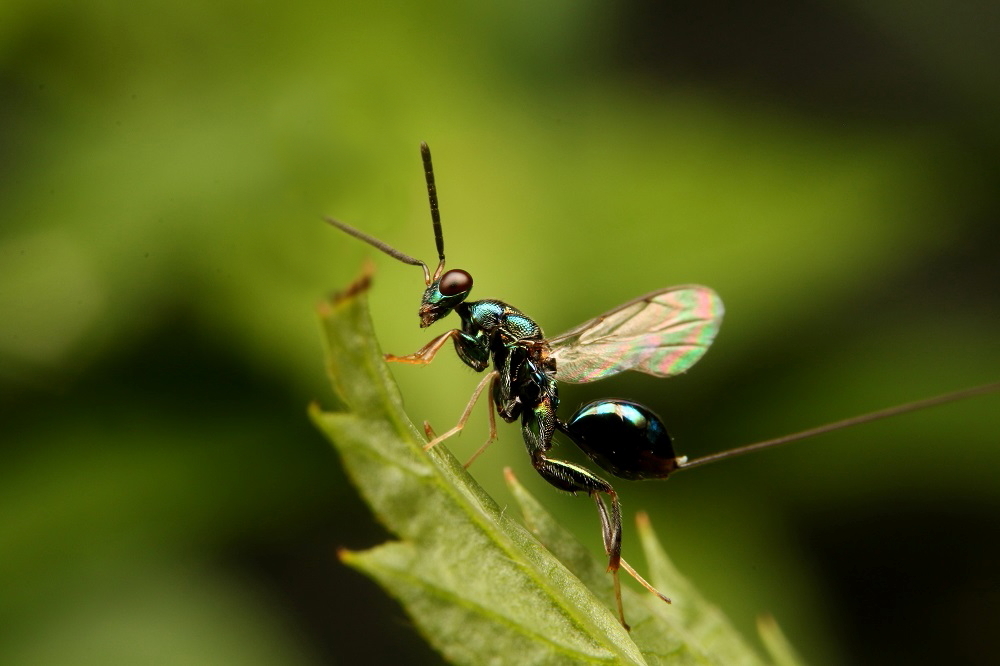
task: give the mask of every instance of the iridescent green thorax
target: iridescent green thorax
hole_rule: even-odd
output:
[[[544,338],[542,330],[536,322],[516,308],[502,301],[491,299],[484,299],[463,304],[457,311],[463,320],[471,327],[482,330],[491,336],[496,335],[503,344],[511,344],[528,340],[541,342]]]

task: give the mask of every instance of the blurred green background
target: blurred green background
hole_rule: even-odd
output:
[[[321,214],[333,214],[428,262],[434,255],[417,144],[426,139],[434,153],[450,265],[475,274],[475,296],[507,299],[555,334],[652,288],[691,282],[712,285],[728,304],[725,325],[711,353],[688,375],[667,381],[630,375],[563,391],[565,414],[580,402],[615,395],[647,402],[665,417],[682,453],[695,456],[1000,377],[1000,77],[1000,17],[992,3],[799,3],[507,2],[331,3],[13,2],[0,5],[0,662],[6,664],[330,664],[437,663],[396,604],[335,558],[336,547],[364,548],[387,538],[345,480],[334,454],[304,416],[310,399],[331,406],[313,304],[354,277],[367,256],[378,265],[371,305],[384,350],[408,354],[445,328],[417,329],[421,274],[322,224]],[[676,562],[752,641],[755,615],[771,611],[809,663],[990,663],[1000,648],[1000,446],[1000,398],[988,396],[680,475],[668,483],[617,483],[627,514],[646,508]],[[428,368],[394,367],[413,419],[450,427],[478,379],[447,352]],[[500,469],[507,464],[599,553],[599,527],[590,502],[557,493],[534,476],[513,426],[471,471],[504,504]],[[481,409],[463,437],[448,443],[461,458],[471,453],[487,433]],[[625,557],[642,562],[631,523],[625,534]]]

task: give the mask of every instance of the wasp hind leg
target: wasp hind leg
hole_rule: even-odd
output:
[[[621,565],[621,509],[617,494],[611,485],[585,468],[566,461],[548,458],[542,453],[532,454],[532,463],[537,472],[548,482],[558,488],[570,492],[586,492],[594,501],[597,506],[601,522],[604,549],[609,558],[607,570],[612,574],[616,604],[620,622],[626,629],[630,628],[625,620],[622,602],[618,570]],[[607,495],[610,500],[610,510],[602,495]]]
[[[621,507],[616,491],[609,483],[584,467],[562,460],[548,458],[546,454],[550,447],[555,428],[555,413],[548,401],[543,401],[533,409],[524,411],[522,415],[522,433],[534,468],[544,479],[557,488],[573,493],[584,492],[591,496],[597,506],[601,522],[603,545],[608,558],[608,570],[613,576],[614,593],[620,622],[625,628],[630,629],[624,616],[618,570],[621,565]],[[609,509],[602,494],[611,499]]]

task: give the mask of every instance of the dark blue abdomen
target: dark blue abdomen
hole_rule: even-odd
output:
[[[659,417],[647,407],[631,401],[614,399],[605,399],[592,402],[582,407],[561,428],[588,456],[603,468],[621,478],[636,480],[655,478],[665,478],[678,467],[671,439]]]

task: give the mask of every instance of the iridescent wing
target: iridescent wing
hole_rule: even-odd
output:
[[[659,377],[668,377],[686,371],[704,355],[718,332],[724,311],[721,300],[713,290],[703,286],[685,285],[652,292],[622,305],[548,341],[551,353],[556,362],[556,380],[577,383],[591,382],[628,370],[636,370]]]

